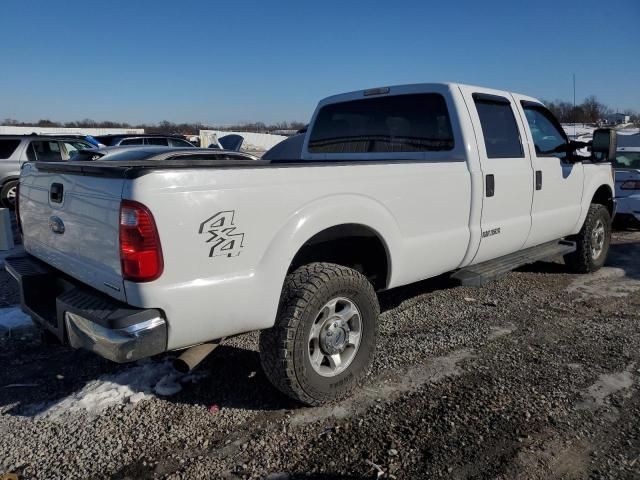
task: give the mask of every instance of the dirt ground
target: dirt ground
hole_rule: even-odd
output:
[[[236,338],[216,350],[174,396],[164,396],[134,391],[147,367],[167,364],[163,357],[136,366],[112,364],[91,354],[41,342],[31,329],[0,338],[0,474],[14,472],[21,478],[53,479],[58,478],[185,478],[352,479],[371,478],[538,479],[640,478],[640,232],[617,232],[606,267],[594,274],[583,276],[568,274],[560,262],[539,263],[523,268],[481,288],[456,287],[442,277],[381,294],[380,345],[367,384],[348,400],[318,408],[299,407],[273,389],[262,374],[256,349],[256,333]],[[17,303],[15,285],[3,271],[0,275],[0,307]],[[94,408],[97,393],[106,391],[104,408]]]

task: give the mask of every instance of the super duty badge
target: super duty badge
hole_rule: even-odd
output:
[[[233,257],[240,255],[244,240],[244,233],[238,232],[235,223],[235,210],[220,211],[200,224],[199,234],[207,234],[206,243],[210,246],[209,257],[216,257],[220,256]]]

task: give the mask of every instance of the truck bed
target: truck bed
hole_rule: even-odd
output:
[[[220,160],[179,158],[181,159],[157,160],[141,160],[99,161],[35,162],[37,169],[42,172],[69,174],[76,174],[88,176],[98,176],[116,178],[136,178],[152,171],[175,169],[206,168],[226,169],[231,168],[263,168],[272,165],[271,161],[261,160],[237,159],[228,159]]]

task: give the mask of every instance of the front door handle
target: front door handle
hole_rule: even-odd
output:
[[[535,173],[535,187],[538,191],[542,189],[542,172],[541,170],[537,170]]]
[[[486,197],[493,197],[495,194],[495,179],[493,174],[489,174],[487,175],[486,176]]]

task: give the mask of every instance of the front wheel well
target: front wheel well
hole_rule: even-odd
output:
[[[377,291],[387,288],[390,265],[387,249],[377,232],[363,225],[357,224],[344,224],[325,229],[312,237],[300,248],[294,257],[289,268],[289,273],[301,266],[315,262],[321,262],[332,263],[352,268],[367,277]]]
[[[591,201],[592,204],[599,204],[605,206],[609,212],[609,214],[613,217],[614,207],[613,193],[611,189],[608,185],[601,185],[596,191]]]

